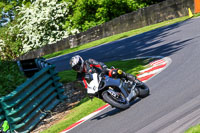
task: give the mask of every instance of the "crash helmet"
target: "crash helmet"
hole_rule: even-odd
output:
[[[72,69],[78,72],[82,72],[83,71],[84,61],[81,56],[77,55],[75,56],[73,56],[70,60],[70,64],[72,68]]]

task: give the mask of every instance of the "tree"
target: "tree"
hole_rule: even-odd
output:
[[[73,3],[69,2],[62,2],[59,0],[35,0],[34,2],[27,6],[22,4],[22,6],[16,7],[15,6],[17,12],[16,19],[12,22],[5,26],[1,28],[0,33],[0,55],[2,59],[7,60],[15,59],[17,57],[29,51],[30,50],[38,48],[44,45],[51,44],[64,38],[64,37],[68,37],[68,35],[78,32],[78,30],[74,29],[72,29],[69,25],[68,27],[64,26],[64,24],[67,18],[69,11],[69,6]]]
[[[71,2],[61,2],[58,0],[36,0],[28,7],[24,5],[23,6],[18,8],[20,17],[18,20],[19,24],[15,26],[20,30],[20,34],[16,37],[21,38],[24,50],[24,52],[28,52],[29,50],[34,49],[40,47],[44,45],[55,43],[55,42],[60,40],[65,37],[68,37],[70,33],[71,34],[78,32],[76,29],[71,29],[71,27],[65,27],[65,30],[63,27],[69,12],[69,7],[71,4]]]
[[[140,8],[143,8],[151,4],[153,4],[161,0],[76,0],[73,5],[72,12],[73,12],[69,18],[72,22],[72,27],[75,28],[79,29],[81,31],[85,31],[90,28],[100,24],[104,23],[113,19],[119,16],[136,10]],[[65,23],[68,25],[68,22]]]
[[[18,33],[19,35],[19,29],[17,28],[13,28],[15,29],[10,30],[10,27],[13,27],[18,24],[16,20],[13,21],[5,26],[1,27],[0,30],[0,59],[9,60],[15,59],[16,58],[22,54],[23,52],[23,46],[21,40],[22,39],[17,38]]]
[[[8,23],[9,22],[14,20],[16,13],[17,15],[16,7],[18,6],[22,6],[23,3],[24,5],[28,6],[35,0],[25,0],[27,1],[21,0],[1,0],[0,5],[0,27]]]

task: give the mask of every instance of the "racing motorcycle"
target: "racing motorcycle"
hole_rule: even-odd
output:
[[[99,98],[103,100],[112,106],[123,110],[129,108],[130,106],[130,102],[137,98],[137,97],[142,98],[143,98],[149,95],[150,91],[147,85],[144,83],[141,84],[139,80],[137,79],[136,78],[137,82],[128,81],[124,79],[115,79],[108,76],[102,73],[100,74],[94,73],[89,75],[90,79],[90,81],[88,84],[87,91],[88,95],[91,95]]]

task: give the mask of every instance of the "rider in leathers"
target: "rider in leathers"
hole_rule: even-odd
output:
[[[105,64],[101,62],[97,62],[97,61],[93,59],[89,59],[85,61],[83,60],[81,56],[77,55],[75,56],[73,56],[70,61],[70,66],[71,64],[72,69],[78,72],[77,74],[77,78],[80,82],[81,81],[85,88],[87,88],[87,81],[89,78],[91,73],[98,73],[98,74],[102,73],[102,72],[110,77],[115,78],[126,78],[124,79],[128,80],[135,82],[138,82],[136,83],[141,84],[143,83],[136,79],[136,77],[130,74],[126,73],[119,69],[108,69],[106,65]]]

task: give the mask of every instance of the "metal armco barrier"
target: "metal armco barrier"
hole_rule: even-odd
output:
[[[50,63],[46,62],[44,58],[35,58],[33,59],[29,59],[25,60],[17,61],[17,63],[21,72],[24,73],[25,76],[29,78],[30,77],[32,77],[35,73],[48,66],[52,64],[48,64]]]
[[[8,122],[10,126],[11,132],[14,131],[26,133],[30,131],[47,115],[46,112],[53,109],[55,106],[65,98],[66,98],[63,94],[64,90],[61,83],[59,83],[59,79],[61,79],[57,76],[57,72],[54,71],[55,67],[55,66],[44,63],[45,67],[40,66],[44,69],[42,69],[36,73],[24,83],[18,87],[17,86],[16,90],[4,97],[0,97],[0,120],[2,120],[6,119]]]

